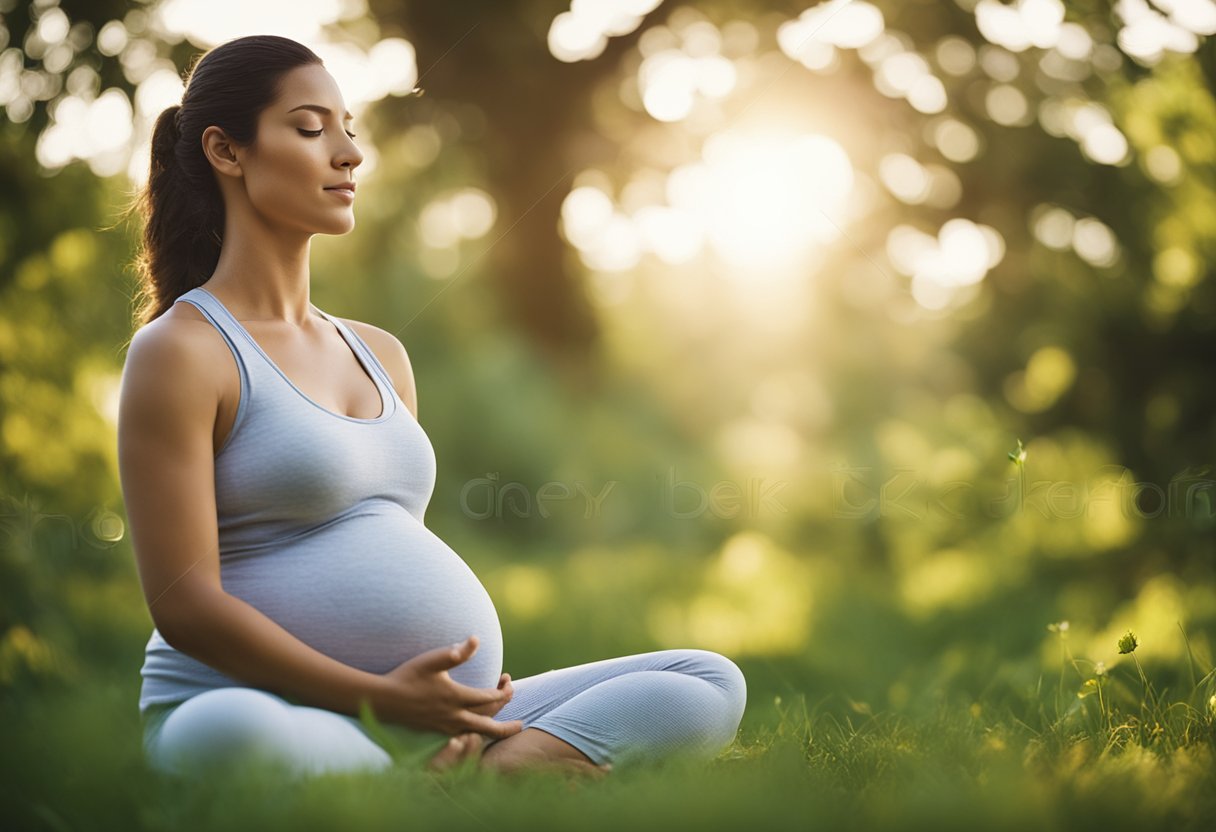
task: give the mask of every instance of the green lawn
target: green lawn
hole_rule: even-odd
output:
[[[271,772],[234,771],[200,783],[182,783],[148,770],[141,756],[135,688],[128,683],[98,681],[86,691],[10,691],[3,701],[4,746],[3,800],[8,829],[448,829],[682,829],[813,828],[1208,829],[1216,815],[1212,674],[1182,685],[1179,693],[1146,689],[1125,663],[1104,674],[1101,696],[1081,679],[1080,661],[1061,675],[1040,675],[1036,696],[979,702],[946,688],[935,705],[894,712],[836,696],[776,695],[757,684],[761,671],[750,672],[748,711],[736,741],[716,759],[620,767],[600,782],[538,772],[509,778],[470,765],[434,774],[400,756],[393,771],[372,775],[329,775],[291,782]]]

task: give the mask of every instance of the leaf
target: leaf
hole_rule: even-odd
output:
[[[395,763],[402,763],[408,766],[419,765],[429,760],[447,743],[450,738],[433,732],[418,731],[399,725],[383,723],[378,719],[367,701],[363,700],[360,704],[359,721],[370,737],[390,754]]]

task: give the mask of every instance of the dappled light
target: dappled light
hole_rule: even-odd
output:
[[[801,4],[596,0],[561,3],[405,3],[394,0],[126,0],[104,4],[0,1],[0,164],[6,173],[0,234],[0,710],[8,756],[4,772],[22,826],[160,828],[197,815],[199,828],[279,825],[302,805],[347,825],[398,824],[409,808],[424,822],[542,823],[617,828],[643,807],[669,827],[821,818],[881,828],[1001,819],[1032,829],[1111,819],[1199,828],[1216,816],[1211,768],[1216,707],[1216,387],[1216,0],[942,0],[807,0]],[[216,45],[256,32],[298,39],[322,58],[353,118],[348,129],[282,133],[302,148],[359,149],[359,165],[320,171],[359,182],[353,209],[318,188],[326,211],[354,211],[350,231],[306,230],[310,302],[361,326],[435,450],[437,476],[425,523],[483,583],[503,626],[503,667],[514,679],[626,654],[695,648],[730,658],[747,679],[740,735],[685,786],[674,769],[654,776],[665,793],[703,796],[653,807],[617,773],[568,813],[558,791],[485,785],[472,771],[446,798],[407,758],[378,802],[336,788],[302,804],[296,796],[182,799],[138,776],[139,717],[140,654],[153,627],[120,478],[117,441],[124,365],[136,329],[141,227],[121,211],[150,180],[153,126],[183,96],[193,60]],[[64,807],[57,784],[68,766],[90,771],[76,808]],[[304,196],[292,235],[314,211]]]

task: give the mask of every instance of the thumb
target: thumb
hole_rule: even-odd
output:
[[[463,641],[443,648],[436,648],[436,654],[434,666],[443,669],[453,667],[467,660],[476,650],[478,645],[476,635],[471,635]]]

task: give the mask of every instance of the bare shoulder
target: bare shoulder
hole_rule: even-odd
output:
[[[218,371],[228,350],[212,326],[196,308],[183,302],[173,306],[159,317],[138,329],[131,338],[126,357],[126,373],[148,375],[158,388],[179,380],[184,383],[197,385],[199,381],[214,382],[210,389],[218,389],[223,379]]]
[[[372,350],[390,376],[398,394],[417,419],[418,413],[416,386],[410,358],[403,344],[394,334],[372,324],[344,318],[338,318],[360,336]]]

